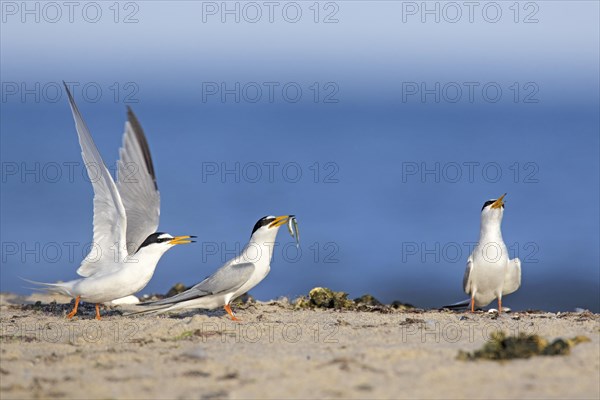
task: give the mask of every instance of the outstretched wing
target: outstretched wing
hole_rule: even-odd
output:
[[[516,259],[509,260],[508,267],[505,274],[504,285],[502,294],[505,295],[515,292],[520,286],[521,282],[521,263],[519,258],[514,258]]]
[[[219,269],[212,275],[186,291],[166,299],[151,303],[153,305],[160,305],[173,304],[215,294],[232,292],[240,288],[247,282],[254,271],[255,267],[253,263],[242,263],[240,264],[227,264]]]
[[[471,294],[471,274],[473,263],[472,256],[469,256],[463,278],[463,288],[466,294]]]
[[[104,266],[114,264],[114,262],[108,263],[102,260],[114,260],[116,251],[125,250],[125,242],[127,225],[125,209],[116,186],[100,155],[88,129],[66,84],[63,81],[75,122],[84,162],[94,190],[93,246],[77,271],[79,275],[87,277],[97,272]]]
[[[160,197],[158,189],[152,160],[148,144],[142,128],[133,111],[128,106],[128,120],[125,124],[125,131],[123,137],[123,144],[120,150],[120,159],[118,163],[117,186],[126,211],[127,221],[126,241],[129,254],[133,254],[150,234],[155,233],[159,225],[160,203]]]

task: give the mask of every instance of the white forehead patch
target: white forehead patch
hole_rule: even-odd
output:
[[[159,234],[158,239],[171,239],[173,238],[170,234],[166,233],[160,235]]]

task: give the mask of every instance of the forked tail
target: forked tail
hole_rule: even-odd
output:
[[[30,289],[37,290],[42,290],[51,293],[60,294],[65,295],[71,297],[77,297],[71,293],[72,286],[71,282],[49,283],[34,281],[20,277],[23,280],[27,282],[39,286]]]
[[[462,301],[448,305],[445,305],[440,308],[440,310],[446,309],[453,310],[465,310],[469,309],[470,305],[470,299],[467,299]]]
[[[167,311],[171,306],[170,304],[168,305],[158,306],[151,308],[151,303],[141,303],[137,305],[140,306],[144,306],[145,304],[148,305],[145,309],[141,309],[140,311],[136,311],[128,313],[125,313],[124,316],[137,316],[155,314],[160,314]]]

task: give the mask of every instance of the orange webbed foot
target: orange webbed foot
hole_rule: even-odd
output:
[[[228,304],[224,306],[224,308],[231,318],[232,321],[239,321],[237,322],[241,321],[236,317],[235,316],[231,309],[229,304]]]
[[[75,299],[75,304],[73,309],[68,315],[67,313],[67,318],[70,319],[77,314],[78,307],[80,300],[80,296],[77,296]]]

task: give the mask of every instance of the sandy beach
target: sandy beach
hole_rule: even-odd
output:
[[[474,314],[445,311],[382,309],[352,311],[298,309],[285,300],[249,303],[235,307],[241,322],[232,322],[222,310],[157,316],[127,317],[119,314],[136,306],[122,306],[104,309],[102,321],[93,320],[93,306],[87,304],[73,320],[65,319],[69,299],[41,294],[24,297],[5,293],[0,296],[1,351],[0,394],[1,399],[48,398],[108,399],[121,398],[200,399],[297,398],[565,398],[596,399],[600,397],[600,315],[589,313],[514,312],[498,315],[480,312]],[[465,361],[457,358],[458,352],[478,350],[495,330],[510,334],[536,334],[549,340],[585,335],[591,342],[578,344],[565,356],[541,356],[500,362],[487,360]]]

